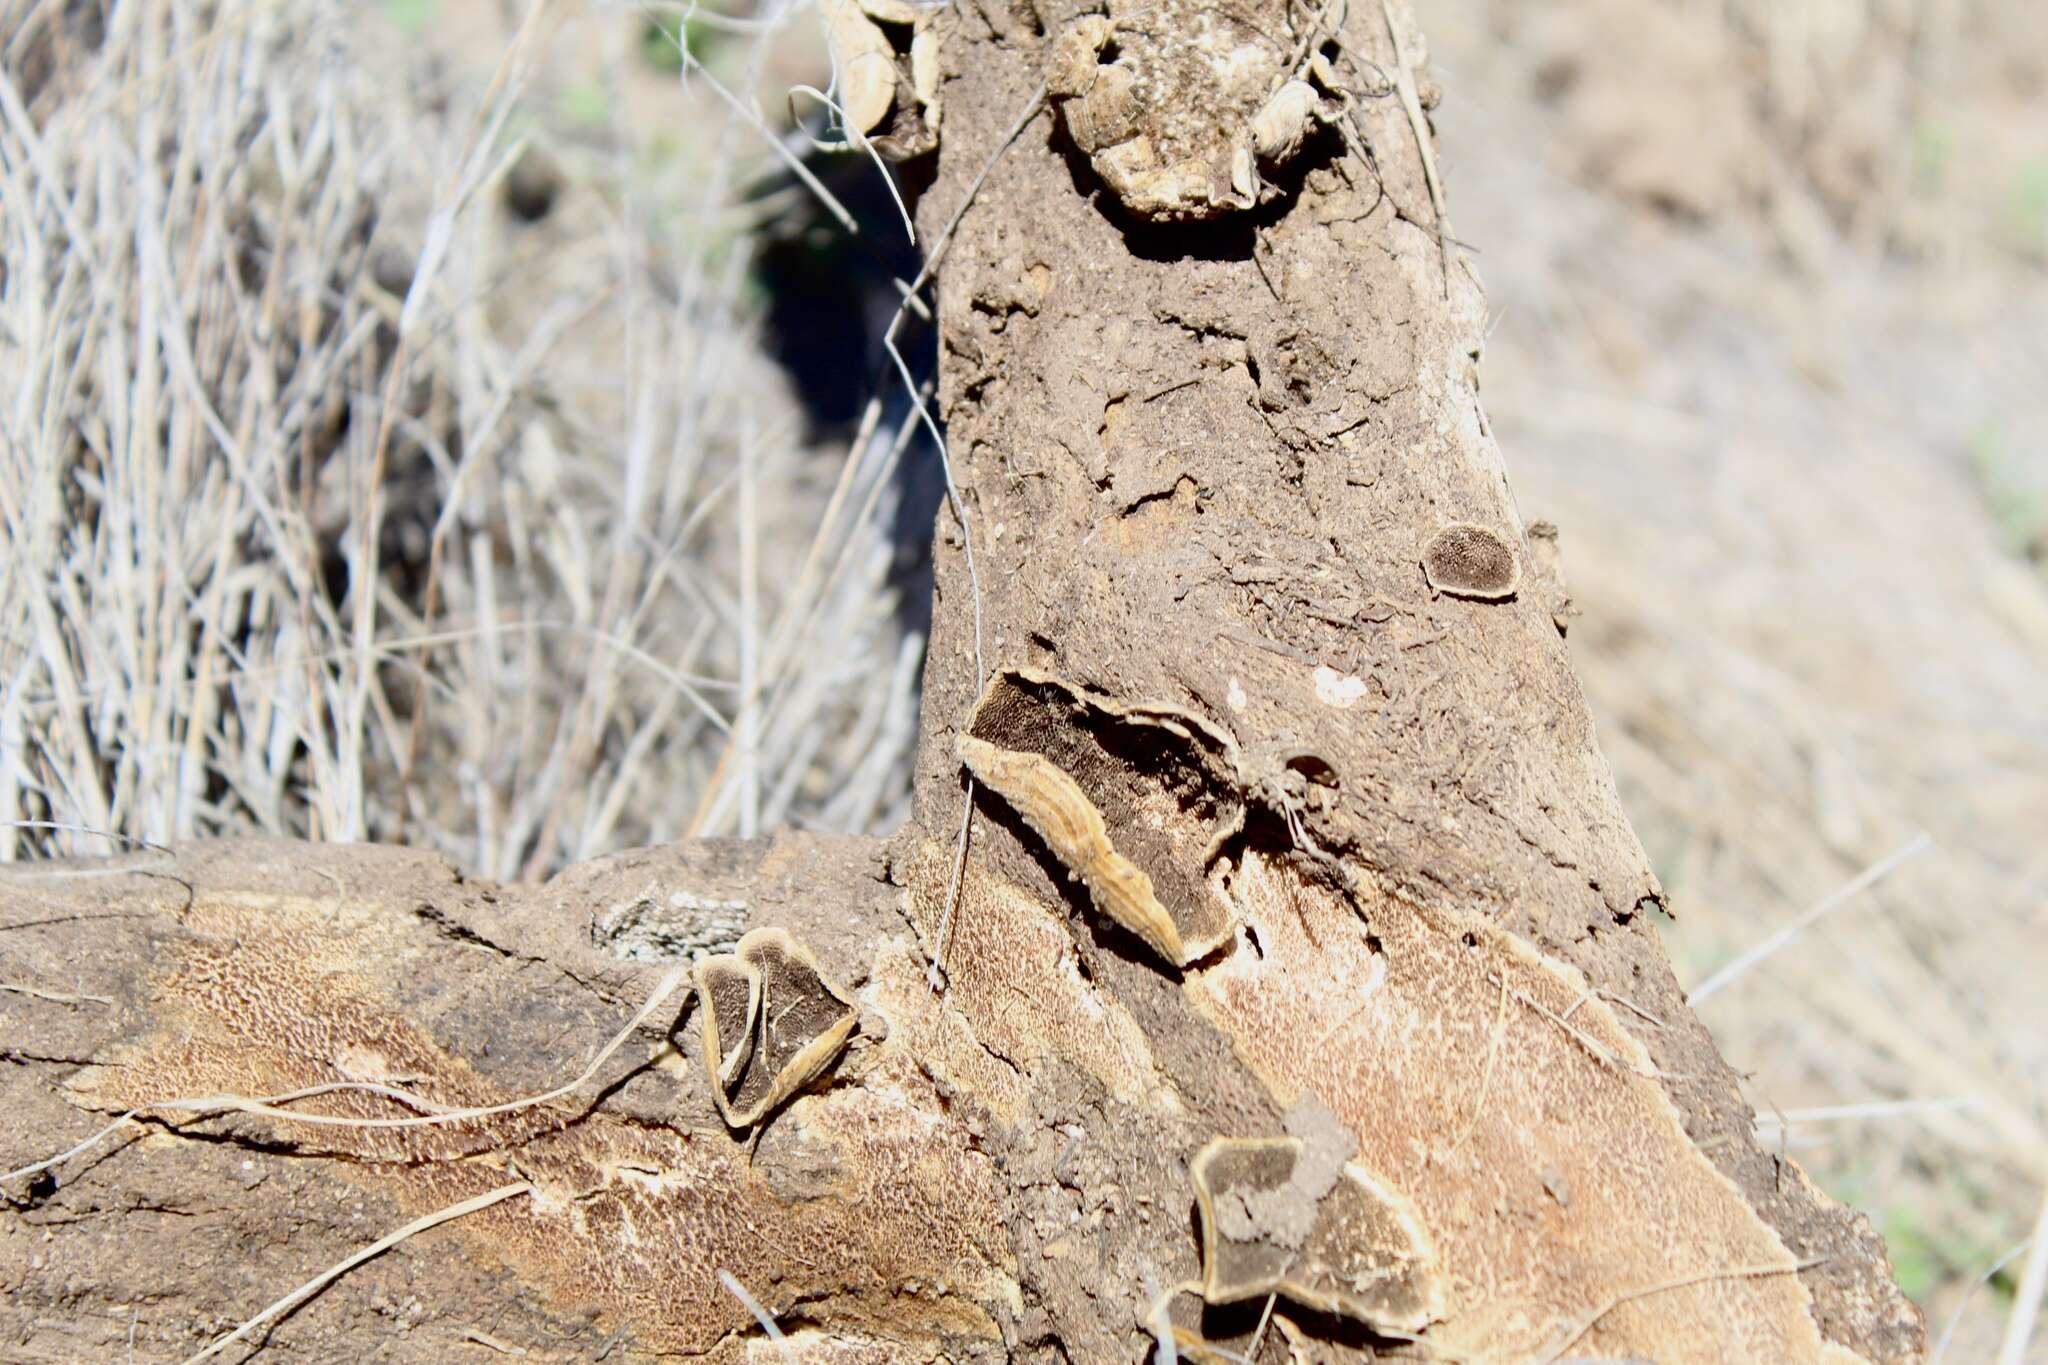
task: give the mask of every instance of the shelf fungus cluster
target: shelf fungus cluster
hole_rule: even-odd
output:
[[[1126,209],[1141,217],[1163,221],[1207,219],[1252,207],[1276,192],[1265,176],[1294,159],[1315,130],[1336,120],[1346,105],[1334,71],[1322,58],[1274,36],[1286,21],[1280,6],[1219,7],[1196,0],[1103,0],[1102,12],[1081,14],[1063,25],[1047,48],[1046,81],[1070,137]]]
[[[1236,933],[1236,914],[1209,870],[1224,842],[1243,825],[1234,742],[1192,712],[1166,705],[1121,706],[1084,695],[1054,677],[1027,669],[1010,669],[996,676],[955,749],[975,777],[1013,809],[1073,880],[1084,886],[1096,908],[1177,968],[1214,953]]]
[[[1190,1164],[1202,1239],[1202,1298],[1211,1305],[1227,1305],[1277,1295],[1310,1310],[1350,1318],[1383,1335],[1409,1335],[1442,1318],[1444,1307],[1443,1276],[1414,1208],[1341,1153],[1299,1136],[1269,1138],[1216,1138],[1203,1147]]]
[[[733,953],[708,957],[695,967],[705,1064],[717,1104],[728,1126],[748,1129],[830,1067],[846,1045],[858,1018],[852,1003],[821,971],[813,955],[780,926],[747,932]]]
[[[939,32],[935,25],[944,5],[926,0],[825,0],[820,9],[836,77],[842,121],[852,146],[869,143],[891,160],[907,160],[930,151],[936,144],[939,125]]]

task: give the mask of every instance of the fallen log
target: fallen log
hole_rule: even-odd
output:
[[[469,883],[429,856],[387,849],[221,844],[0,875],[9,1213],[0,1252],[12,1353],[33,1360],[250,1349],[440,1360],[466,1345],[542,1359],[1130,1360],[1159,1349],[1198,1359],[1911,1360],[1923,1335],[1869,1227],[1756,1143],[1732,1075],[1684,1004],[1655,936],[1664,897],[1618,802],[1568,659],[1554,549],[1522,523],[1477,397],[1482,294],[1447,225],[1426,122],[1430,92],[1407,5],[1310,12],[1279,4],[1024,11],[966,0],[939,25],[945,134],[920,225],[946,252],[939,278],[940,397],[950,455],[913,822],[892,839],[705,840],[600,859],[537,887]]]

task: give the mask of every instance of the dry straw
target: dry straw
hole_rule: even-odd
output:
[[[432,845],[478,876],[537,876],[590,853],[674,837],[694,808],[706,834],[789,823],[865,832],[903,817],[919,652],[889,584],[898,466],[919,420],[869,422],[819,487],[794,394],[760,353],[744,298],[752,241],[741,189],[789,151],[773,134],[676,95],[685,144],[673,171],[642,161],[650,131],[609,110],[618,157],[578,161],[557,210],[538,227],[511,226],[496,192],[509,167],[541,143],[554,73],[531,62],[538,38],[573,54],[593,16],[535,4],[480,91],[431,88],[353,7],[333,3],[112,6],[96,43],[64,28],[66,7],[0,0],[10,54],[0,84],[0,683],[0,858],[95,851],[75,828],[167,842],[232,831]],[[811,567],[798,584],[747,567],[801,559]],[[743,67],[762,63],[766,32],[733,39]],[[655,216],[692,224],[677,246],[656,230]],[[723,763],[736,725],[749,742]]]

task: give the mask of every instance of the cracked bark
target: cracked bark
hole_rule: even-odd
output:
[[[708,1093],[692,1009],[666,1007],[575,1097],[492,1119],[411,1131],[316,1129],[246,1113],[133,1127],[39,1183],[11,1182],[0,1252],[7,1332],[25,1358],[182,1353],[406,1219],[517,1178],[534,1188],[360,1268],[269,1332],[273,1350],[436,1359],[476,1333],[544,1358],[775,1357],[719,1273],[735,1277],[818,1359],[1137,1359],[1160,1327],[1268,1360],[1395,1353],[1506,1360],[1607,1353],[1675,1360],[1914,1358],[1921,1331],[1868,1227],[1755,1146],[1732,1076],[1684,1005],[1649,922],[1663,897],[1617,801],[1561,638],[1562,589],[1528,540],[1476,395],[1483,301],[1463,261],[1442,259],[1414,132],[1397,99],[1360,81],[1354,143],[1324,136],[1259,207],[1209,223],[1138,223],[1115,207],[1048,108],[998,160],[961,224],[940,277],[941,401],[978,575],[983,675],[960,522],[942,510],[913,824],[888,843],[789,835],[621,853],[532,888],[463,882],[434,859],[400,851],[226,844],[84,869],[11,870],[0,884],[6,976],[113,1005],[3,994],[10,1166],[61,1150],[105,1117],[154,1098],[381,1079],[454,1104],[486,1104],[559,1084],[643,1001],[669,958],[729,948],[744,927],[786,925],[860,1003],[855,1041],[826,1081],[750,1135],[727,1132]],[[1345,1127],[1357,1177],[1408,1219],[1427,1325],[1410,1346],[1355,1293],[1318,1308],[1298,1266],[1261,1336],[1263,1299],[1210,1307],[1183,1287],[1202,1278],[1187,1165],[1213,1137],[1278,1140],[1318,1113]],[[1059,768],[1102,818],[1106,848],[1148,871],[1168,916],[1228,907],[1233,934],[1176,967],[1118,918],[1011,795],[982,789],[937,997],[922,976],[950,900],[964,781],[957,742],[970,727]],[[1041,51],[1069,14],[963,2],[946,43],[945,139],[920,225],[935,240],[1041,81]],[[1522,557],[1517,594],[1494,602],[1432,592],[1421,565],[1430,537],[1454,522],[1492,529]],[[1340,70],[1398,69],[1379,11],[1355,5]],[[1002,672],[1034,682],[1027,721],[975,712]],[[175,1227],[103,1228],[110,1209],[190,1205]],[[385,1103],[332,1096],[333,1112],[389,1116]]]

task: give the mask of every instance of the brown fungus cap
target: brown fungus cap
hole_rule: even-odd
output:
[[[1442,1317],[1445,1279],[1412,1206],[1356,1164],[1344,1163],[1332,1182],[1311,1143],[1299,1138],[1218,1138],[1203,1146],[1191,1165],[1202,1237],[1204,1300],[1225,1305],[1275,1293],[1316,1311],[1342,1315],[1387,1333],[1413,1333]]]
[[[702,960],[695,969],[695,980],[703,1013],[704,1056],[714,1090],[723,1092],[753,1057],[758,1026],[761,994],[760,973],[733,955],[719,955]]]
[[[1496,531],[1472,523],[1454,523],[1439,530],[1431,539],[1421,559],[1430,588],[1446,594],[1486,600],[1498,600],[1513,596],[1520,582],[1520,563],[1513,546]]]
[[[1227,902],[1209,883],[1206,870],[1222,837],[1241,826],[1244,816],[1234,741],[1198,715],[1168,704],[1126,706],[1087,694],[1057,677],[1022,668],[1004,670],[991,681],[955,751],[977,779],[1016,811],[1071,877],[1086,886],[1094,906],[1178,969],[1207,956],[1234,937],[1236,918]]]
[[[844,1048],[858,1017],[849,998],[823,975],[811,953],[779,926],[753,930],[740,940],[735,953],[706,959],[695,971],[702,1001],[705,1063],[721,1113],[733,1128],[749,1128],[825,1071]]]

